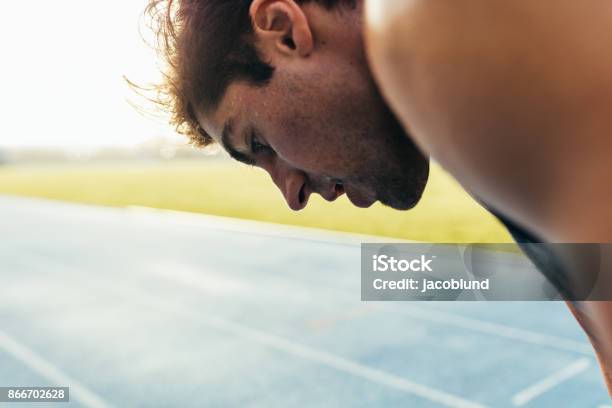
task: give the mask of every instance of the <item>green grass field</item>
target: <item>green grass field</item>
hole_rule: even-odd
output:
[[[353,207],[345,196],[333,203],[327,203],[317,195],[312,197],[307,209],[297,214],[288,209],[281,195],[263,171],[219,160],[199,161],[192,160],[150,164],[14,166],[0,167],[0,194],[24,195],[110,206],[125,206],[134,205],[202,213],[288,224],[432,242],[512,242],[501,225],[462,190],[457,183],[438,167],[434,166],[431,179],[422,201],[416,209],[406,212],[395,211],[378,204],[366,210]]]

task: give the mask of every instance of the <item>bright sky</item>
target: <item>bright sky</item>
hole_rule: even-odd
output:
[[[123,75],[139,83],[151,82],[158,78],[155,53],[143,43],[138,30],[146,0],[70,0],[54,1],[42,0],[26,1],[14,0],[3,3],[0,27],[0,48],[2,55],[0,62],[0,146],[63,146],[77,148],[117,145],[125,146],[140,143],[154,137],[174,135],[171,128],[163,121],[141,116],[128,104],[126,100],[140,101],[123,81]]]

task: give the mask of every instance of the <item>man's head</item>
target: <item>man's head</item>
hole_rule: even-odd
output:
[[[181,0],[177,3],[155,1],[150,9],[159,13],[162,43],[169,65],[166,84],[162,90],[174,115],[174,123],[198,144],[221,143],[235,159],[264,168],[269,173],[293,210],[305,208],[310,193],[317,192],[330,202],[344,192],[355,205],[366,207],[377,201],[398,209],[409,209],[418,202],[428,178],[428,160],[417,150],[383,100],[370,73],[362,41],[360,1],[352,0],[318,0],[307,1],[285,0]]]

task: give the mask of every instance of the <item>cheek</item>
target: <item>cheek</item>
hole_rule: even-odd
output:
[[[276,124],[270,131],[269,142],[274,148],[279,157],[294,167],[309,173],[322,173],[329,170],[331,158],[327,156],[330,152],[325,147],[325,129],[321,128],[320,123],[308,112],[290,108],[277,115],[274,122],[267,122]]]
[[[325,151],[321,149],[321,144],[316,141],[317,136],[304,126],[289,126],[280,129],[281,138],[279,138],[275,148],[279,157],[294,167],[309,173],[321,173],[326,171],[326,164],[327,160]]]
[[[294,92],[290,101],[279,105],[280,109],[270,115],[268,123],[274,123],[274,128],[270,130],[270,142],[275,148],[280,158],[297,168],[308,173],[341,177],[358,172],[367,159],[366,148],[369,143],[368,137],[377,133],[373,125],[377,104],[373,104],[369,97],[370,91],[367,87],[357,88],[345,85],[326,85],[320,82],[319,87],[312,87],[303,92]],[[328,89],[336,89],[330,93]]]

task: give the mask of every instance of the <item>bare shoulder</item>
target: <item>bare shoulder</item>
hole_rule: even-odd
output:
[[[449,132],[449,125],[457,132],[457,124],[450,116],[464,115],[463,109],[476,106],[474,96],[498,95],[504,78],[521,76],[517,68],[533,57],[528,50],[533,35],[521,20],[520,3],[525,3],[522,15],[527,14],[524,9],[531,8],[531,0],[500,1],[494,0],[399,0],[381,1],[371,0],[366,2],[365,33],[367,50],[372,70],[385,96],[407,127],[411,129],[419,145],[434,155],[443,155],[449,151],[446,144],[443,151],[439,151],[432,136],[441,137]],[[470,105],[466,104],[466,98],[470,100]]]
[[[385,61],[396,61],[401,60],[402,56],[410,50],[414,52],[419,43],[419,38],[426,38],[429,44],[433,43],[432,37],[425,37],[427,29],[425,24],[417,24],[433,17],[434,12],[440,9],[439,5],[434,7],[433,3],[425,0],[401,0],[379,1],[366,0],[365,13],[365,31],[366,41],[371,60],[375,63],[381,63]],[[436,34],[440,34],[439,30]]]
[[[475,194],[525,225],[533,226],[541,234],[552,239],[565,239],[576,235],[576,225],[593,224],[593,217],[612,232],[612,212],[608,210],[612,199],[612,187],[606,178],[612,172],[611,161],[604,159],[612,154],[612,112],[612,58],[607,39],[612,37],[612,2],[596,0],[543,0],[462,0],[366,0],[365,35],[371,67],[383,94],[415,141]],[[600,211],[595,210],[595,197],[607,197]],[[586,230],[579,233],[581,237],[595,236]]]
[[[600,74],[605,71],[607,77],[612,57],[607,40],[612,32],[612,1],[586,0],[579,2],[572,0],[461,0],[366,0],[365,13],[365,33],[368,55],[375,75],[392,102],[410,102],[403,94],[414,95],[411,100],[441,95],[448,96],[446,91],[465,85],[472,89],[484,89],[497,96],[500,89],[508,89],[512,85],[530,80],[529,87],[573,80],[581,73]],[[534,84],[533,79],[542,80]]]

